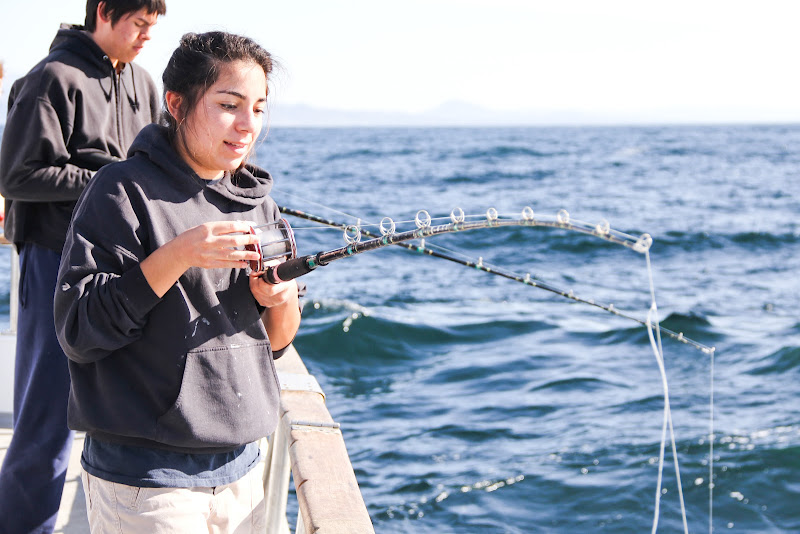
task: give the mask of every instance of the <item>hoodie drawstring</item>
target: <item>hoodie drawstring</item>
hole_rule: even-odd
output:
[[[133,90],[134,99],[132,102],[129,95],[128,98],[129,102],[135,113],[139,111],[140,105],[138,98],[136,87],[135,78],[135,72],[133,64],[128,64],[129,69],[130,67]]]

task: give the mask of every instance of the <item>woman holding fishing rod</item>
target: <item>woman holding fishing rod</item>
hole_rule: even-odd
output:
[[[279,385],[273,362],[293,340],[300,322],[297,282],[269,284],[245,267],[262,259],[252,228],[279,220],[279,209],[268,194],[273,181],[267,172],[244,163],[261,131],[273,61],[269,53],[249,38],[219,32],[184,35],[163,75],[166,124],[146,127],[134,141],[126,161],[109,165],[99,171],[78,202],[68,234],[60,269],[55,300],[55,318],[59,340],[68,356],[72,383],[68,412],[69,427],[86,432],[82,477],[92,532],[255,532],[264,530],[263,484],[254,468],[259,462],[259,439],[274,432],[279,418]]]

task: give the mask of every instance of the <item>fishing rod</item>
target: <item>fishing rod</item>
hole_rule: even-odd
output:
[[[394,245],[435,257],[444,259],[552,292],[575,301],[597,307],[615,315],[634,321],[646,327],[649,340],[658,364],[664,390],[664,412],[661,443],[658,461],[658,479],[652,533],[657,529],[662,491],[662,475],[667,435],[669,431],[684,530],[688,534],[688,529],[674,432],[661,341],[662,334],[693,347],[710,356],[712,364],[711,429],[709,433],[709,504],[713,500],[713,366],[715,348],[706,346],[661,326],[658,321],[649,251],[653,240],[647,233],[637,238],[611,230],[605,221],[595,226],[584,223],[570,221],[568,212],[560,210],[554,221],[536,220],[530,208],[524,208],[521,219],[499,219],[496,210],[490,208],[484,221],[466,223],[462,210],[453,211],[450,224],[433,226],[427,212],[419,211],[415,220],[418,229],[395,234],[394,222],[385,217],[380,224],[381,237],[361,228],[360,218],[358,225],[348,225],[287,207],[278,206],[282,213],[343,230],[349,244],[345,247],[298,258],[286,253],[288,267],[283,270],[283,264],[268,268],[263,277],[274,283],[304,275],[320,266],[342,258],[390,245]],[[612,304],[605,305],[575,296],[572,291],[565,291],[538,280],[533,280],[529,273],[523,277],[516,273],[484,265],[481,257],[477,262],[465,260],[425,247],[425,237],[446,233],[483,228],[494,228],[502,226],[544,226],[571,230],[592,235],[627,247],[645,256],[651,295],[651,305],[645,321],[616,309]],[[411,239],[421,239],[420,245],[406,243]],[[359,242],[362,235],[373,238],[363,243]]]
[[[361,242],[363,233],[360,226],[352,225],[345,226],[345,239],[349,242],[346,246],[297,258],[291,258],[285,262],[267,269],[264,278],[271,283],[278,283],[291,280],[309,273],[320,266],[324,266],[334,261],[409,240],[426,238],[448,233],[454,233],[472,230],[513,226],[543,226],[568,229],[597,236],[602,239],[622,245],[639,252],[646,252],[652,243],[650,236],[646,234],[637,239],[622,233],[611,230],[606,224],[593,227],[583,224],[574,224],[569,221],[569,214],[564,210],[560,211],[555,221],[537,220],[531,208],[527,207],[522,211],[522,218],[501,218],[494,208],[488,209],[485,220],[467,221],[462,210],[454,210],[451,214],[451,222],[447,224],[433,225],[430,215],[424,210],[418,212],[415,219],[416,229],[396,233],[394,221],[387,217],[381,221],[380,228],[383,235]]]
[[[480,257],[476,262],[462,259],[433,250],[425,246],[425,238],[443,234],[479,229],[516,226],[560,228],[594,236],[607,241],[621,245],[647,255],[652,244],[652,238],[647,234],[635,237],[611,229],[605,220],[596,225],[571,220],[566,210],[560,210],[554,220],[536,218],[531,208],[527,207],[523,210],[521,218],[500,218],[496,210],[489,209],[484,220],[468,222],[462,210],[456,209],[450,214],[451,223],[433,226],[429,214],[422,209],[415,218],[417,229],[396,233],[394,221],[387,217],[380,222],[380,236],[356,225],[348,225],[295,209],[279,206],[282,213],[325,225],[343,229],[348,246],[295,258],[295,248],[292,235],[291,254],[285,254],[289,259],[280,265],[266,268],[263,278],[272,284],[286,281],[302,276],[333,261],[390,245],[394,245],[427,255],[443,259],[551,292],[574,301],[589,305],[645,326],[653,326],[649,322],[619,310],[612,304],[605,304],[576,296],[572,290],[567,291],[533,278],[528,274],[522,276],[517,273],[485,265]],[[714,349],[686,337],[680,332],[676,332],[658,325],[659,331],[671,338],[694,347],[707,354],[713,353]],[[285,240],[289,223],[281,219],[280,235]],[[421,243],[417,246],[406,241],[421,239]],[[372,237],[369,241],[360,242],[361,236]]]

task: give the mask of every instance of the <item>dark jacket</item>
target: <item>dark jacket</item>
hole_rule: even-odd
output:
[[[12,85],[9,95],[9,106],[0,155],[0,192],[5,198],[5,235],[13,243],[33,242],[60,253],[75,202],[96,170],[109,160],[123,158],[136,135],[142,127],[158,119],[159,101],[155,84],[142,68],[128,63],[118,75],[108,58],[88,33],[75,26],[62,25],[53,42],[48,56]]]
[[[58,338],[68,358],[72,384],[68,409],[68,425],[102,440],[193,453],[221,452],[269,435],[277,426],[280,390],[270,345],[245,269],[189,269],[160,300],[143,277],[139,263],[160,246],[200,223],[222,220],[245,220],[263,224],[280,218],[277,204],[268,196],[273,181],[266,171],[249,167],[212,184],[200,179],[172,149],[163,126],[151,125],[144,128],[132,146],[126,161],[110,164],[99,171],[78,202],[64,248],[55,299],[55,321]]]

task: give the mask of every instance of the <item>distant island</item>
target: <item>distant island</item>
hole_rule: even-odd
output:
[[[653,110],[639,112],[625,111],[603,112],[565,109],[559,110],[539,110],[503,111],[492,110],[462,101],[450,101],[427,111],[416,113],[372,111],[353,111],[318,108],[302,104],[285,104],[278,102],[270,110],[270,125],[275,126],[322,127],[415,126],[424,127],[445,126],[474,127],[489,126],[595,126],[618,125],[723,124],[800,123],[800,116],[774,111],[736,109],[738,110],[714,109]]]

